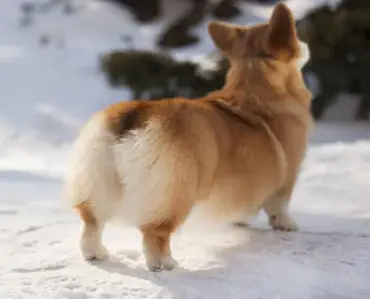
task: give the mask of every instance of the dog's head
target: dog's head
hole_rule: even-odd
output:
[[[291,12],[287,6],[281,3],[276,5],[270,19],[267,23],[250,26],[239,26],[217,21],[210,22],[208,26],[209,33],[215,44],[231,61],[236,60],[239,62],[254,58],[267,58],[276,60],[287,64],[296,66],[299,70],[308,62],[310,54],[308,46],[304,43],[300,41],[297,35],[294,18]]]

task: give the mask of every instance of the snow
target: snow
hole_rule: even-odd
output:
[[[314,140],[325,135],[326,125],[319,127],[313,137],[309,152],[292,203],[292,214],[301,226],[300,233],[275,233],[268,228],[263,215],[253,223],[252,228],[204,228],[200,231],[197,223],[190,223],[174,237],[173,244],[174,255],[182,267],[171,272],[151,273],[146,270],[140,243],[140,235],[135,229],[111,225],[106,231],[104,241],[111,253],[110,259],[104,262],[86,263],[80,258],[77,240],[80,230],[78,218],[63,205],[60,181],[44,177],[25,177],[3,173],[0,179],[0,224],[1,232],[0,245],[2,249],[0,256],[0,298],[222,298],[313,298],[368,298],[370,291],[368,281],[370,277],[370,206],[368,197],[370,170],[370,142],[359,137],[354,141],[352,136],[344,136],[341,142],[325,142]]]
[[[67,154],[71,143],[79,128],[93,112],[109,104],[129,97],[127,90],[110,88],[97,68],[97,56],[107,50],[124,47],[121,36],[128,33],[135,37],[134,47],[150,49],[154,47],[154,36],[168,19],[159,23],[137,27],[129,15],[105,3],[93,1],[77,1],[79,14],[65,16],[59,6],[46,13],[38,12],[31,27],[19,28],[19,0],[0,0],[0,238],[0,298],[9,299],[102,298],[233,298],[336,299],[340,298],[363,299],[370,297],[370,183],[370,125],[366,123],[319,123],[315,129],[291,206],[292,214],[300,226],[300,231],[295,233],[277,233],[269,230],[263,213],[254,221],[250,228],[210,227],[191,219],[187,225],[173,237],[173,252],[182,267],[171,272],[151,273],[146,270],[141,248],[140,234],[132,228],[109,225],[105,233],[104,242],[111,254],[109,261],[88,263],[81,259],[78,248],[80,225],[77,215],[65,205],[61,180],[65,171]],[[179,57],[197,59],[214,48],[206,37],[199,46],[174,52]],[[272,8],[249,4],[245,6],[247,17],[238,22],[248,23],[267,18]],[[291,0],[287,2],[298,17],[323,1],[307,1]],[[50,36],[51,43],[41,48],[38,39],[45,34]],[[205,24],[195,30],[205,36]],[[185,9],[172,5],[165,9]]]

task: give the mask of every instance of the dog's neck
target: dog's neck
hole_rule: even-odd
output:
[[[311,95],[305,86],[301,73],[294,67],[290,69],[271,61],[252,59],[242,63],[236,61],[231,63],[231,67],[227,75],[226,82],[223,88],[208,95],[207,98],[211,100],[220,100],[224,102],[241,115],[245,115],[247,117],[252,114],[268,121],[270,117],[282,114],[301,115],[306,113],[307,117],[303,122],[308,123],[311,121],[310,107],[310,99]]]

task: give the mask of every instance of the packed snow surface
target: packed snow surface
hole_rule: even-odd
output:
[[[292,202],[291,211],[301,230],[294,233],[273,232],[267,225],[263,213],[251,224],[251,228],[219,227],[208,227],[190,219],[189,223],[173,237],[173,252],[181,267],[171,272],[151,273],[146,270],[141,248],[141,235],[132,228],[109,225],[105,233],[104,242],[111,254],[110,259],[103,262],[86,263],[81,259],[78,247],[80,223],[76,214],[65,205],[61,182],[65,169],[68,149],[79,128],[93,112],[109,104],[130,97],[126,90],[110,88],[97,68],[97,56],[105,51],[122,47],[121,34],[132,33],[138,48],[154,48],[153,37],[164,24],[157,24],[137,27],[130,16],[105,3],[93,1],[76,1],[80,13],[66,17],[58,8],[36,14],[32,26],[20,28],[19,0],[0,0],[0,267],[0,299],[74,299],[97,298],[101,299],[132,298],[239,298],[258,299],[271,298],[294,299],[370,299],[370,128],[369,124],[333,123],[319,123],[313,133],[309,148]],[[214,49],[207,37],[197,47],[175,52],[180,57],[196,59]],[[246,6],[247,17],[239,23],[254,22],[268,17],[271,7]],[[298,17],[323,1],[308,1],[290,0],[289,4]],[[50,37],[50,43],[43,48],[38,41],[44,34]],[[198,33],[205,35],[205,26],[199,26]]]

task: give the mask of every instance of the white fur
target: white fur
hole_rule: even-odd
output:
[[[171,254],[167,256],[162,258],[161,261],[161,262],[163,269],[169,271],[173,269],[178,267],[179,265],[179,263],[175,260],[174,259],[171,255]]]
[[[296,231],[298,230],[298,226],[297,225],[290,215],[286,212],[281,214],[275,215],[275,219],[269,218],[269,222],[272,227],[277,230],[292,231]]]
[[[299,41],[300,51],[300,57],[297,62],[297,66],[300,72],[302,69],[307,63],[310,59],[310,52],[308,44],[305,43],[301,41]]]
[[[170,142],[166,139],[166,135],[159,120],[152,120],[145,128],[132,131],[129,135],[114,147],[115,158],[119,174],[121,181],[125,187],[124,194],[124,199],[122,203],[122,210],[125,220],[137,225],[149,223],[163,217],[170,216],[175,205],[181,201],[181,197],[190,196],[191,189],[190,186],[196,187],[196,172],[190,176],[182,170],[186,167],[189,171],[189,163],[195,163],[193,158],[179,155],[182,151],[180,147],[182,145],[174,141]],[[176,187],[172,184],[176,181]]]
[[[88,234],[84,234],[81,236],[80,243],[81,253],[84,259],[86,260],[90,260],[94,259],[101,260],[105,259],[108,255],[108,251],[102,244],[101,236],[102,232],[102,229],[97,230],[99,231],[92,232]]]
[[[180,143],[166,141],[166,137],[160,121],[151,121],[145,128],[131,131],[125,138],[118,142],[111,133],[107,130],[102,116],[97,115],[92,118],[81,132],[74,145],[71,152],[70,167],[66,184],[71,206],[75,206],[85,201],[91,200],[95,214],[103,223],[107,220],[114,218],[132,225],[138,226],[155,221],[160,218],[171,217],[170,213],[176,208],[176,204],[182,202],[182,197],[195,198],[190,192],[195,189],[197,180],[196,165],[190,169],[194,169],[194,173],[189,174],[189,167],[196,159],[185,155],[181,156]],[[186,166],[187,172],[182,171]],[[172,183],[176,181],[176,187]]]
[[[85,201],[90,200],[99,212],[99,216],[103,219],[110,217],[115,208],[114,203],[117,203],[119,193],[112,185],[116,180],[114,157],[111,149],[109,145],[114,140],[114,136],[106,130],[103,115],[98,114],[93,116],[81,131],[78,137],[73,145],[70,153],[69,168],[66,181],[66,188],[67,196],[71,206],[75,206]]]

